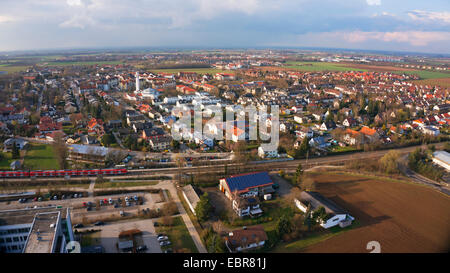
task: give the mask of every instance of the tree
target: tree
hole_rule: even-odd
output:
[[[12,159],[19,159],[20,157],[20,153],[19,149],[15,143],[14,142],[12,149]]]
[[[279,218],[279,219],[277,223],[277,228],[276,228],[278,236],[281,238],[284,234],[288,234],[288,233],[292,232],[293,228],[292,218],[289,216],[285,214]]]
[[[306,155],[310,148],[309,143],[309,139],[306,137],[304,137],[298,150],[298,155],[302,157],[306,156]]]
[[[395,150],[392,150],[387,153],[379,160],[380,168],[385,172],[389,174],[399,173],[398,172],[398,165],[397,161],[399,157],[399,153]]]
[[[314,221],[323,220],[324,220],[327,215],[327,214],[324,207],[322,206],[321,206],[315,210],[312,214],[312,218]]]
[[[113,143],[115,142],[115,139],[113,135],[111,134],[104,134],[101,140],[101,141],[103,145],[103,146],[108,147]]]
[[[208,220],[210,215],[212,211],[212,207],[210,203],[209,197],[207,192],[205,192],[200,198],[200,199],[195,208],[195,212],[197,217],[200,222],[203,222]]]
[[[60,132],[56,132],[55,134],[53,146],[54,153],[61,169],[66,169],[68,165],[67,162],[68,151],[67,147],[63,138],[63,133]]]

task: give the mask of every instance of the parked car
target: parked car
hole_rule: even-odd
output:
[[[84,227],[84,225],[80,223],[78,224],[76,224],[72,227],[76,228],[80,228]]]
[[[164,246],[171,245],[171,242],[169,241],[161,241],[160,244],[160,246]]]
[[[156,237],[158,238],[156,239],[160,242],[163,241],[168,240],[168,237],[163,235],[163,236]]]
[[[104,225],[104,222],[102,221],[98,221],[93,224],[96,226],[100,226]]]
[[[43,200],[42,197],[39,197],[38,200],[40,202]]]
[[[145,245],[141,245],[143,246],[138,246],[136,249],[137,252],[146,251],[147,250],[147,246]]]
[[[88,203],[84,202],[82,203],[83,207],[86,207],[88,205],[86,204]]]
[[[134,195],[136,196],[133,197],[135,201],[138,201],[138,196]]]
[[[164,253],[173,253],[173,250],[170,248],[166,250],[165,249]]]

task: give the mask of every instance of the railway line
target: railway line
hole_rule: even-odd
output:
[[[120,174],[120,178],[141,178],[159,175],[190,174],[192,173],[197,174],[205,173],[223,172],[225,167],[244,167],[249,170],[253,171],[266,170],[271,170],[271,171],[295,169],[299,163],[303,165],[306,168],[323,165],[343,164],[349,161],[359,161],[367,159],[379,158],[391,150],[379,150],[381,151],[360,152],[341,155],[337,155],[279,162],[262,162],[232,163],[226,164],[222,163],[218,164],[184,167],[150,168],[152,169],[132,169],[128,170],[124,173]],[[421,146],[417,145],[403,148],[396,149],[402,156],[412,151]],[[21,180],[26,181],[30,181],[30,178],[16,177],[3,177],[3,179],[13,179],[17,181]],[[56,180],[60,180],[65,177],[37,177],[34,179]],[[105,179],[113,179],[119,177],[115,175],[109,175],[106,173],[101,173]],[[86,176],[73,176],[69,179],[74,180],[86,179]],[[435,145],[437,149],[441,148],[445,143],[439,143]]]

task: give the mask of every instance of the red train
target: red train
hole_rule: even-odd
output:
[[[102,174],[105,175],[120,175],[128,173],[127,169],[94,169],[90,170],[47,170],[25,171],[0,171],[0,178],[25,177],[54,177],[75,176],[94,176]]]

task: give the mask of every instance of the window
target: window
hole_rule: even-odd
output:
[[[8,243],[12,242],[11,238],[9,237],[7,237],[6,240],[7,244]]]
[[[13,237],[13,241],[16,242],[20,241],[19,240],[19,237]]]

